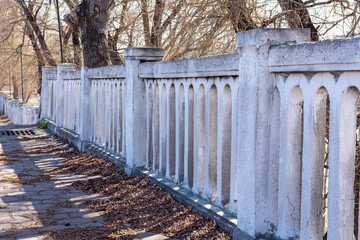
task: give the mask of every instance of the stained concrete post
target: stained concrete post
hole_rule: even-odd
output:
[[[269,171],[268,164],[273,161],[269,160],[271,111],[272,107],[272,95],[274,91],[274,81],[273,77],[268,70],[268,59],[270,47],[277,44],[289,42],[303,42],[309,40],[310,32],[308,29],[257,29],[249,31],[238,33],[236,44],[240,56],[239,69],[239,80],[240,94],[239,102],[238,161],[237,167],[238,185],[237,193],[238,195],[237,205],[238,227],[254,238],[256,234],[275,233],[278,222],[277,215],[277,202],[273,194],[277,192],[277,185],[269,186],[270,182],[277,182],[278,172]],[[242,232],[238,231],[238,238],[245,239],[244,236],[240,236]]]
[[[76,65],[74,64],[59,64],[57,67],[57,76],[56,103],[56,131],[56,133],[58,128],[64,127],[64,81],[63,77],[64,73],[71,71],[75,71],[76,69]]]
[[[82,143],[83,143],[90,140],[91,129],[90,120],[91,118],[89,117],[90,111],[90,97],[91,83],[88,77],[87,76],[87,72],[88,68],[86,67],[82,67],[81,72],[80,94],[80,123],[79,136]],[[84,146],[84,144],[82,144],[82,149]]]
[[[52,118],[49,115],[48,108],[49,110],[49,104],[51,104],[49,97],[49,86],[48,79],[50,74],[55,72],[56,71],[56,67],[42,67],[42,78],[41,97],[41,119],[46,118]]]
[[[143,80],[139,78],[139,66],[141,62],[148,61],[161,61],[163,56],[163,50],[158,48],[130,48],[125,50],[124,54],[125,58],[126,76],[126,101],[125,105],[126,115],[125,123],[126,135],[126,158],[127,163],[126,171],[130,174],[132,167],[146,166],[146,98],[145,100],[146,94],[145,84]]]

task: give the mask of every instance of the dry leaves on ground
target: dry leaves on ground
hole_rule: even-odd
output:
[[[181,239],[231,239],[230,235],[222,230],[213,222],[203,217],[186,205],[178,202],[168,193],[159,187],[149,182],[147,178],[139,177],[130,177],[109,161],[99,158],[92,154],[66,151],[67,149],[57,144],[53,144],[47,148],[43,148],[33,149],[29,151],[24,150],[24,153],[58,154],[65,159],[60,167],[51,169],[47,174],[55,175],[60,174],[77,174],[91,176],[101,176],[98,178],[73,182],[72,186],[79,190],[89,194],[97,193],[106,196],[106,199],[86,200],[81,203],[83,207],[99,212],[103,212],[104,222],[104,227],[98,227],[78,229],[72,229],[52,232],[49,236],[53,239],[131,239],[136,239],[136,235],[145,232],[151,232],[160,233],[169,237]],[[64,144],[64,140],[44,138],[42,139],[23,139],[23,141],[60,141]]]

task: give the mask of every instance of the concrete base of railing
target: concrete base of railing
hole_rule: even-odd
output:
[[[55,122],[51,121],[51,120],[44,119],[44,121],[47,121],[47,127],[52,133],[56,134],[56,126]]]
[[[74,146],[80,151],[82,150],[82,143],[80,139],[78,134],[72,132],[64,128],[57,128],[56,124],[53,121],[45,119],[46,122],[47,120],[47,126],[50,131],[60,137],[68,140],[70,144]]]
[[[151,182],[162,188],[173,196],[177,201],[182,202],[192,207],[196,211],[203,216],[209,218],[214,221],[223,229],[232,234],[233,239],[244,240],[252,240],[253,238],[244,232],[237,228],[237,217],[224,211],[220,208],[202,199],[187,189],[176,184],[164,177],[152,171],[150,171],[144,168],[134,168],[130,169],[126,164],[126,160],[120,156],[90,142],[81,142],[78,135],[71,132],[63,128],[57,128],[55,123],[53,121],[47,120],[47,126],[50,131],[51,132],[60,137],[68,140],[70,144],[77,148],[79,151],[91,153],[101,158],[111,161],[118,167],[128,174],[134,176],[146,177]],[[131,172],[124,171],[129,168]]]

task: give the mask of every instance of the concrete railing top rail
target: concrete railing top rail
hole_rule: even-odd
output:
[[[178,60],[174,60],[161,62],[157,62],[153,63],[149,62],[141,64],[140,71],[140,78],[152,79],[157,78],[188,78],[205,77],[228,76],[238,76],[238,70],[239,54],[227,54],[225,55],[215,56],[209,57]]]
[[[119,66],[114,66],[95,68],[91,68],[87,69],[87,77],[90,79],[95,80],[108,79],[125,78],[126,76],[125,69],[125,65],[117,65]]]
[[[269,61],[268,65],[271,72],[315,72],[328,71],[332,72],[339,71],[360,71],[360,52],[353,49],[360,49],[360,38],[353,38],[351,39],[342,39],[322,41],[314,43],[293,44],[273,46],[270,51]]]
[[[81,78],[81,70],[76,70],[78,71],[68,71],[63,73],[63,79],[66,80],[80,80]]]

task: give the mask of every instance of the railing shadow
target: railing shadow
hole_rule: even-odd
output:
[[[72,181],[81,180],[86,180],[87,176],[77,176],[59,175],[56,180],[54,176],[49,174],[51,170],[61,165],[62,158],[57,154],[60,152],[55,150],[62,144],[42,130],[36,130],[37,135],[33,136],[0,136],[1,151],[0,156],[0,229],[0,238],[11,239],[20,239],[30,237],[40,237],[52,231],[75,228],[94,227],[94,228],[103,226],[102,217],[98,214],[80,208],[79,203],[85,199],[98,199],[102,197],[98,194],[88,195],[69,187]],[[0,131],[19,129],[33,129],[32,125],[14,125],[7,123],[5,117],[0,117]]]

